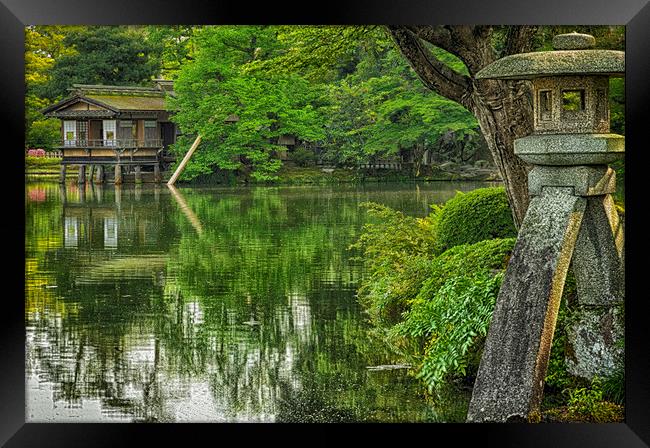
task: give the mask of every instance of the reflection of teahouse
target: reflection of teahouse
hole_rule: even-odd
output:
[[[104,181],[104,166],[115,166],[115,183],[122,182],[122,167],[134,168],[136,182],[141,180],[141,167],[154,172],[154,179],[160,182],[160,167],[164,168],[173,158],[167,152],[168,147],[176,141],[176,126],[170,120],[165,105],[165,97],[174,95],[172,81],[162,80],[154,80],[155,87],[106,86],[102,85],[85,85],[75,84],[71,89],[72,95],[42,110],[43,115],[61,119],[62,181],[65,177],[65,167],[72,164],[81,165],[79,182],[85,182],[85,166],[98,166],[98,181]]]

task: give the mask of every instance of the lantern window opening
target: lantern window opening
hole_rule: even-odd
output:
[[[542,121],[550,121],[552,118],[552,90],[539,90],[538,93],[539,115],[539,119]]]
[[[585,110],[585,89],[563,89],[561,93],[562,101],[562,110],[568,112],[576,112]]]

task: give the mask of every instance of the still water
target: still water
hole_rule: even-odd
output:
[[[469,191],[487,183],[444,183],[353,186],[198,188],[169,189],[164,186],[87,186],[26,183],[26,420],[30,422],[60,421],[123,422],[384,422],[464,421],[469,396],[462,392],[443,403],[428,404],[417,381],[404,369],[376,370],[368,367],[398,363],[398,359],[369,335],[369,325],[354,296],[364,269],[348,246],[354,241],[367,218],[359,203],[369,201],[380,202],[415,216],[427,215],[431,203],[445,202],[458,190]]]

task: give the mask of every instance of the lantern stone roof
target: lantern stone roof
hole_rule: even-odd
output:
[[[559,76],[580,76],[599,75],[617,77],[623,77],[625,70],[625,55],[623,51],[597,49],[590,49],[595,43],[593,36],[577,33],[570,33],[556,36],[553,40],[555,51],[545,51],[517,54],[504,57],[485,67],[476,74],[476,79],[531,79],[540,77]]]

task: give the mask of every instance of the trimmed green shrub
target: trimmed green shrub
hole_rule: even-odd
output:
[[[479,189],[466,193],[458,192],[456,196],[445,203],[438,214],[436,239],[440,252],[455,246],[465,244],[472,244],[484,240],[496,238],[511,238],[517,235],[504,187]]]

